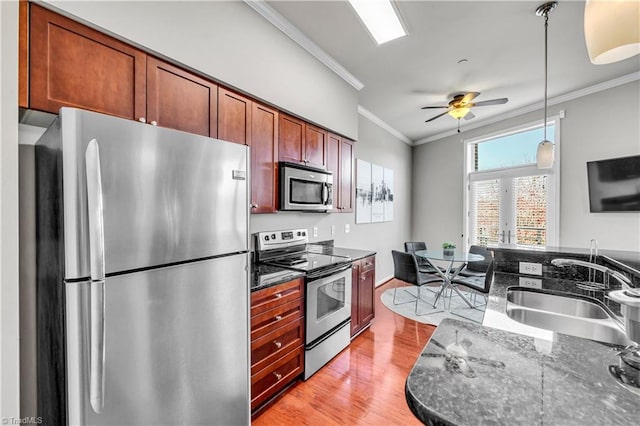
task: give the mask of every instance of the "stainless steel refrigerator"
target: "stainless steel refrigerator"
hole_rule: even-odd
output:
[[[248,249],[248,147],[240,145],[82,110],[62,108],[58,117],[36,144],[37,300],[38,414],[46,424],[128,425],[250,424]]]

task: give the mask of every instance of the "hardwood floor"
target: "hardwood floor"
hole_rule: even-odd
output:
[[[396,281],[392,280],[376,289],[375,319],[372,326],[353,340],[351,345],[307,381],[299,382],[251,423],[256,426],[287,425],[420,425],[407,406],[404,391],[405,381],[419,354],[436,327],[413,321],[393,313],[381,303],[380,296],[385,290],[394,286]]]

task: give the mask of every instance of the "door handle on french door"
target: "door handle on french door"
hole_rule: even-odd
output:
[[[501,242],[504,243],[505,241],[505,231],[503,230],[501,234]]]
[[[508,233],[508,244],[511,244],[511,230],[509,230]]]
[[[105,379],[104,375],[105,353],[105,328],[104,301],[105,268],[104,245],[103,200],[101,177],[99,148],[97,140],[93,139],[89,143],[85,152],[88,213],[89,226],[90,270],[91,279],[90,290],[90,337],[89,374],[90,378],[89,395],[91,406],[96,413],[101,413],[104,405],[104,393]]]

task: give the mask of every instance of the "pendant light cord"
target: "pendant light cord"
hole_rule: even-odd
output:
[[[544,136],[543,141],[547,142],[547,84],[548,76],[547,78],[548,70],[547,60],[548,54],[548,11],[544,13],[545,19],[545,63],[544,61],[545,67],[545,72],[544,87],[545,85],[544,94],[544,130],[543,128]]]

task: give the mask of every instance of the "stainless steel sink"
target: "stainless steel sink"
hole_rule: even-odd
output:
[[[524,324],[548,330],[616,345],[626,345],[630,344],[619,321],[610,309],[599,300],[577,295],[519,287],[509,287],[507,291],[507,298],[506,312],[508,317]]]

